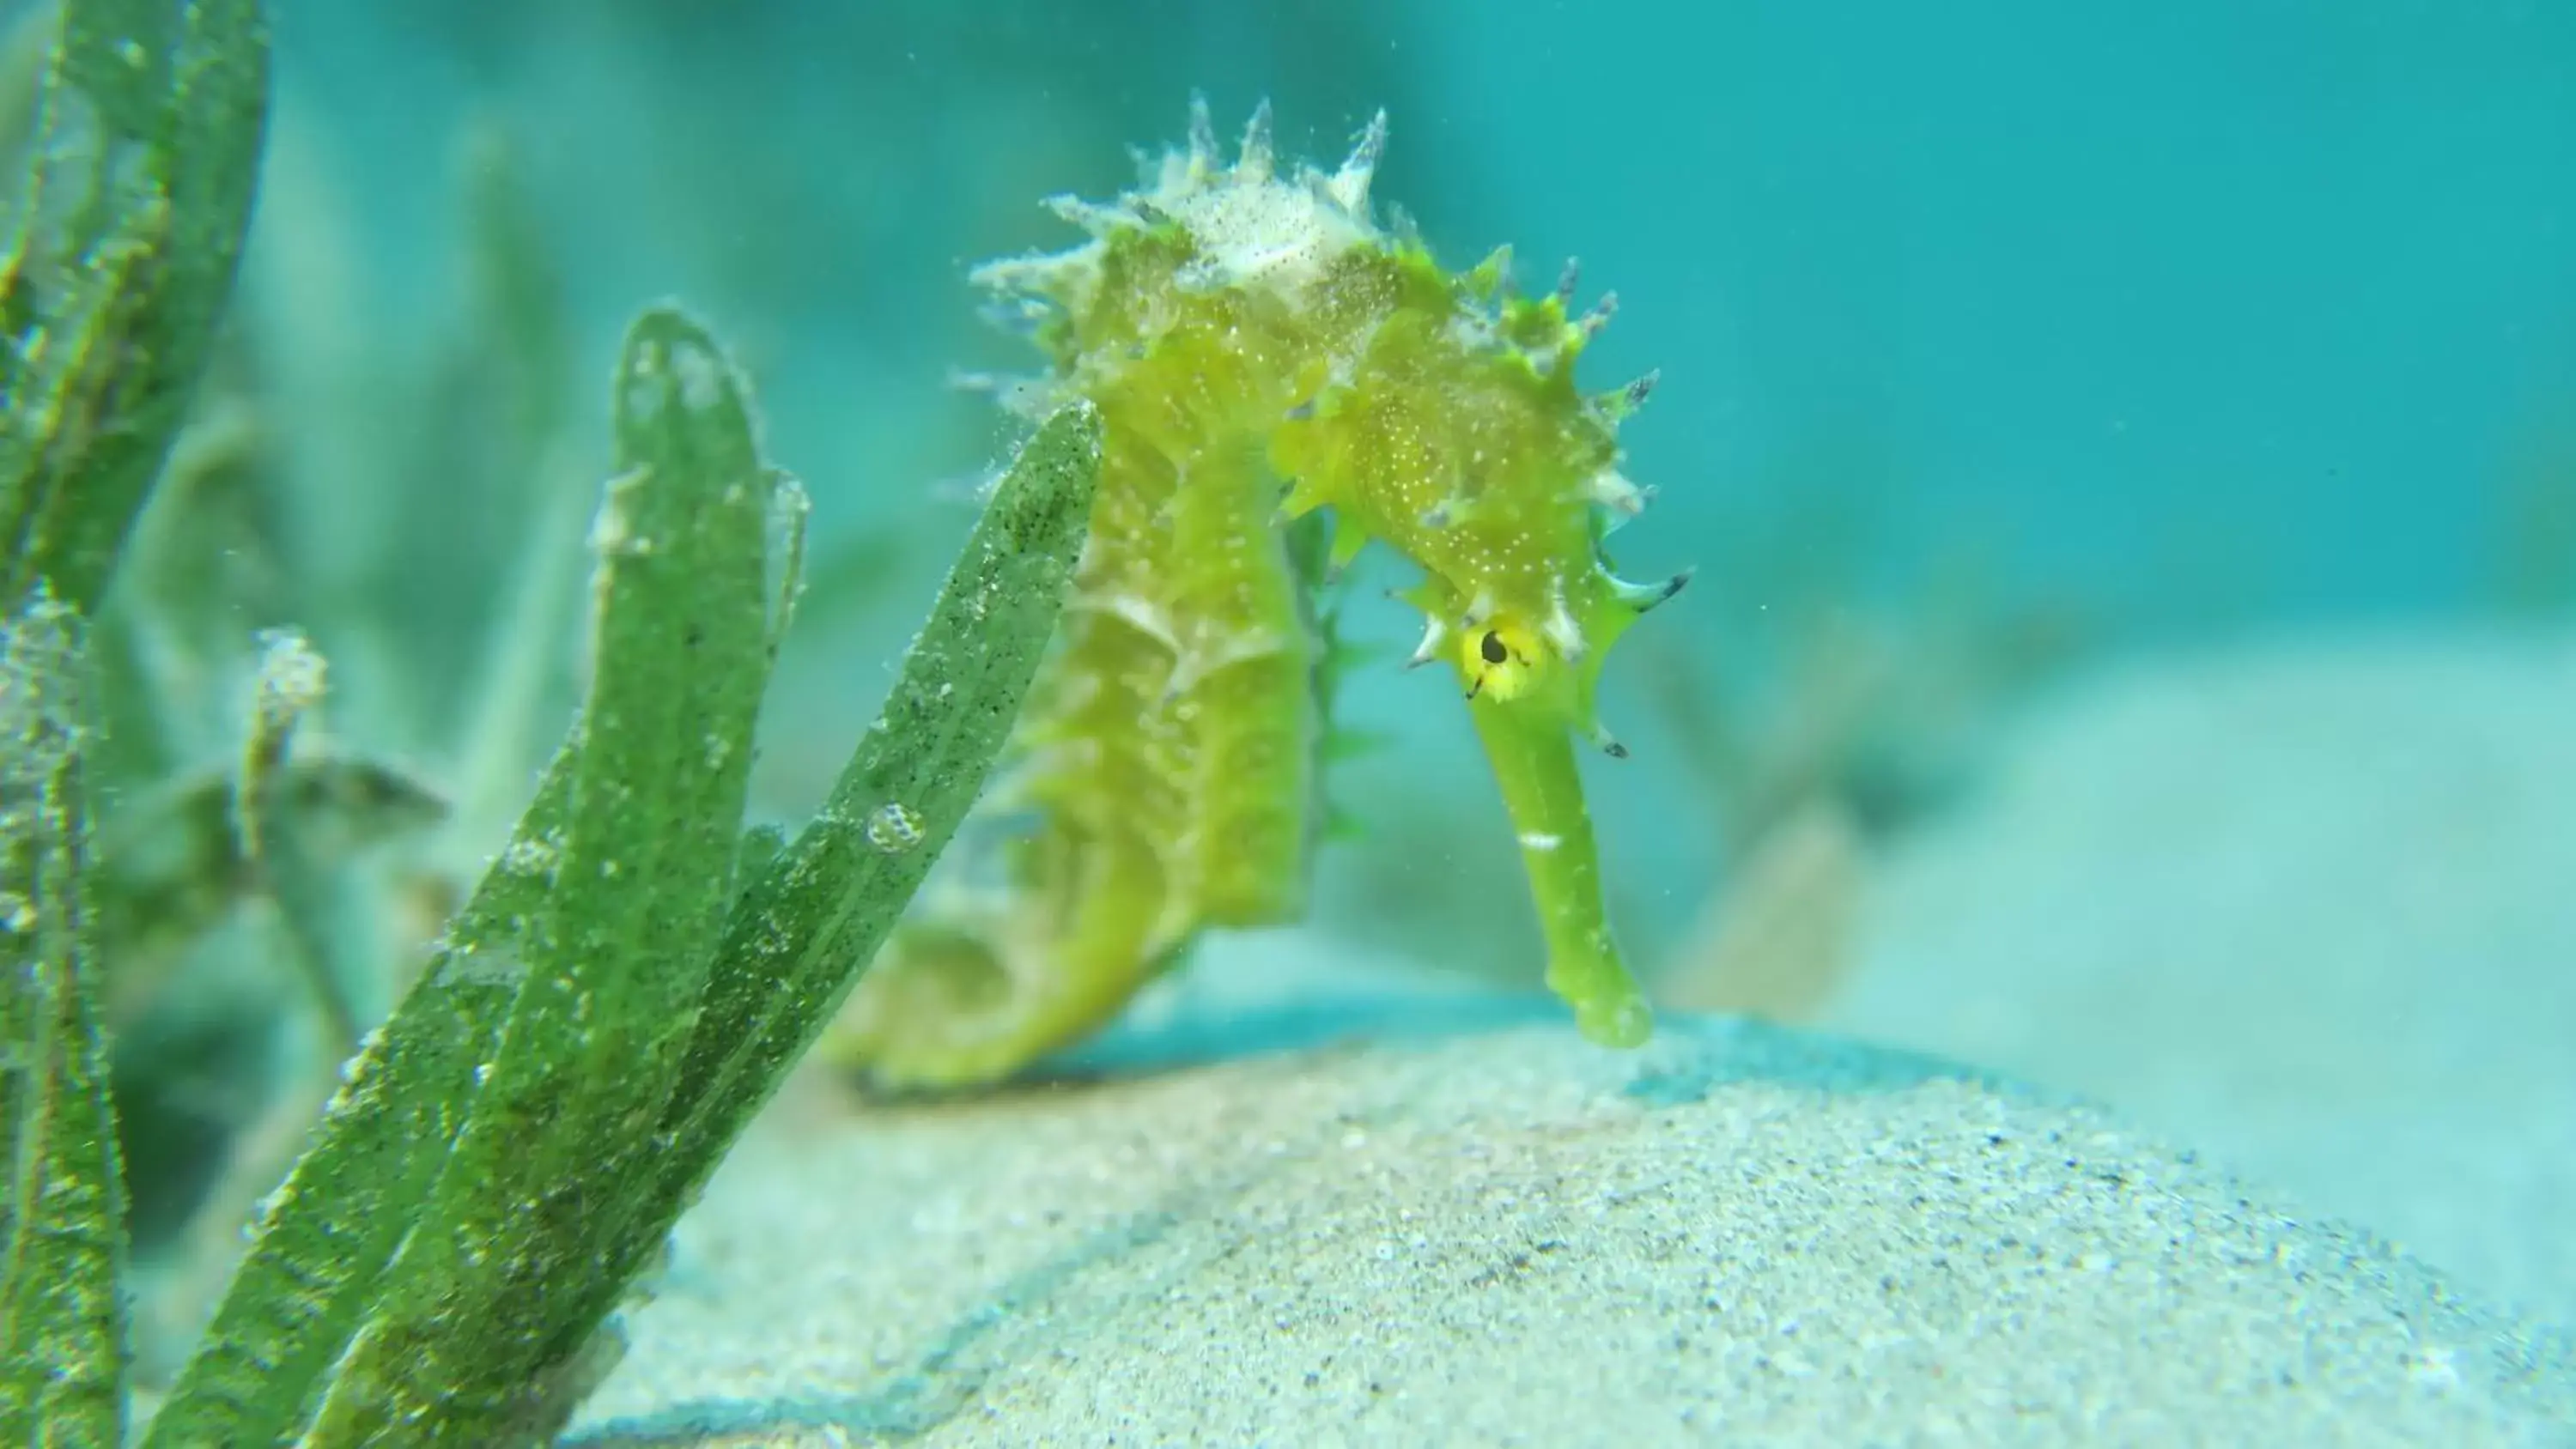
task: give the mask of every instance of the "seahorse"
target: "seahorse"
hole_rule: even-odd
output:
[[[1193,97],[1187,146],[1147,161],[1138,187],[1108,203],[1054,196],[1048,207],[1088,235],[1071,250],[991,261],[971,274],[1046,355],[1045,374],[1001,386],[1007,402],[1034,417],[1081,397],[1100,409],[1105,447],[1090,537],[1054,644],[978,817],[1024,824],[998,852],[998,880],[950,870],[890,939],[827,1038],[826,1052],[887,1088],[945,1088],[996,1082],[1101,1027],[1206,931],[1301,920],[1324,818],[1329,696],[1348,659],[1330,603],[1343,570],[1372,540],[1388,545],[1423,571],[1404,597],[1427,619],[1411,663],[1453,670],[1515,828],[1547,949],[1546,979],[1589,1040],[1621,1047],[1645,1041],[1652,1019],[1606,919],[1597,847],[1577,771],[1575,740],[1625,756],[1595,711],[1602,661],[1630,624],[1683,588],[1690,571],[1645,584],[1615,576],[1605,542],[1650,496],[1624,475],[1617,428],[1649,395],[1655,374],[1598,395],[1577,390],[1574,363],[1611,314],[1614,296],[1575,318],[1573,265],[1548,295],[1517,294],[1508,246],[1461,274],[1446,273],[1400,211],[1381,225],[1369,193],[1388,135],[1381,110],[1336,170],[1277,168],[1268,102],[1254,112],[1232,165],[1221,157],[1204,97]]]

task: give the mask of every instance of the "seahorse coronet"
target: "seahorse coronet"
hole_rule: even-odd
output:
[[[1372,193],[1389,126],[1379,111],[1337,167],[1281,169],[1265,101],[1226,160],[1203,98],[1193,97],[1187,145],[1144,160],[1137,186],[1108,202],[1053,196],[1044,205],[1086,236],[1065,250],[992,260],[969,273],[1047,358],[1045,377],[995,388],[1021,413],[1084,400],[1101,410],[1105,440],[1092,528],[1066,612],[1005,764],[1008,803],[1034,824],[1005,848],[1009,889],[958,920],[900,932],[854,993],[845,1055],[887,1085],[957,1085],[1002,1076],[1098,1027],[1204,930],[1297,920],[1324,817],[1325,706],[1348,655],[1318,597],[1371,542],[1387,545],[1423,571],[1404,597],[1427,621],[1414,663],[1447,662],[1457,676],[1522,841],[1556,986],[1596,1040],[1642,1040],[1647,1014],[1603,918],[1597,860],[1569,741],[1620,752],[1595,712],[1601,667],[1626,628],[1688,579],[1633,583],[1612,572],[1604,541],[1647,504],[1616,438],[1657,375],[1597,394],[1576,389],[1575,364],[1612,315],[1613,297],[1577,316],[1572,263],[1546,294],[1517,293],[1507,246],[1459,274],[1444,270],[1400,213],[1381,223]],[[998,974],[1009,986],[981,1016],[923,976]]]

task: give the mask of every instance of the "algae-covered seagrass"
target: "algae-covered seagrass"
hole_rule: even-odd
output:
[[[350,1063],[308,1150],[259,1216],[252,1247],[196,1353],[141,1435],[146,1445],[542,1442],[615,1352],[608,1318],[736,1135],[833,1010],[972,802],[1035,669],[1085,533],[1100,442],[1092,409],[1067,407],[1038,429],[992,499],[825,810],[792,843],[745,851],[741,824],[756,712],[796,588],[804,495],[760,456],[748,390],[716,341],[677,308],[655,307],[629,329],[611,392],[617,466],[594,525],[589,677],[579,716],[511,840],[447,930],[437,957]],[[12,1176],[0,1204],[0,1440],[113,1447],[129,1437],[121,1171],[108,1089],[84,760],[100,741],[84,696],[90,626],[188,406],[231,287],[262,149],[268,90],[266,22],[257,0],[64,0],[0,292],[8,334],[0,512],[7,543],[0,700],[0,1139]],[[244,782],[271,778],[322,663],[298,635],[273,636]],[[259,788],[236,783],[232,813],[250,858],[265,840]],[[867,827],[889,807],[907,824],[898,849]]]

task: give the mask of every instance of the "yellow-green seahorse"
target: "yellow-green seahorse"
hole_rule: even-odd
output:
[[[1322,809],[1325,712],[1339,655],[1319,589],[1374,538],[1424,571],[1406,597],[1428,620],[1413,661],[1453,667],[1514,823],[1548,946],[1547,979],[1592,1041],[1630,1046],[1646,1039],[1651,1018],[1604,917],[1597,850],[1576,770],[1574,740],[1624,755],[1595,715],[1595,688],[1605,655],[1634,619],[1677,592],[1689,575],[1637,584],[1613,576],[1602,541],[1646,500],[1622,473],[1616,430],[1654,378],[1594,396],[1577,390],[1573,366],[1611,306],[1571,318],[1572,265],[1552,295],[1515,295],[1507,247],[1461,275],[1444,272],[1401,216],[1381,228],[1368,194],[1387,131],[1381,112],[1337,170],[1277,173],[1267,104],[1253,116],[1233,166],[1221,160],[1203,100],[1194,99],[1189,146],[1150,162],[1140,187],[1107,204],[1059,196],[1048,204],[1091,238],[1069,252],[990,262],[975,273],[1046,352],[1048,373],[1008,388],[1018,405],[1040,414],[1079,396],[1099,408],[1106,434],[1092,531],[1055,644],[979,816],[1025,822],[983,880],[949,869],[862,979],[825,1049],[885,1087],[944,1087],[995,1081],[1100,1027],[1207,928],[1281,924],[1302,915]]]

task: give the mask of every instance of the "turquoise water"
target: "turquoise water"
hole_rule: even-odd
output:
[[[1383,189],[1462,263],[1509,239],[1538,283],[1568,253],[1628,304],[1601,365],[1665,368],[1662,415],[1631,444],[1669,506],[1658,525],[1683,536],[1827,479],[1870,490],[1900,553],[1964,538],[2140,624],[2462,610],[2487,602],[2507,481],[2562,454],[2576,367],[2569,172],[2576,163],[2576,18],[2545,4],[2203,4],[2072,11],[2044,4],[1626,7],[1614,23],[1563,5],[1483,5],[1472,25],[1436,5],[1220,6],[741,6],[290,7],[280,21],[286,106],[362,215],[384,270],[434,263],[451,130],[465,106],[490,104],[525,130],[550,217],[575,247],[595,356],[635,294],[670,289],[780,341],[769,384],[781,451],[811,462],[877,460],[841,488],[888,505],[940,452],[884,427],[859,451],[848,419],[917,415],[970,344],[961,263],[1057,238],[1033,195],[1123,184],[1126,148],[1176,140],[1188,91],[1203,88],[1228,124],[1267,95],[1296,150],[1334,156],[1376,106],[1394,121]],[[380,276],[388,306],[421,290]]]

